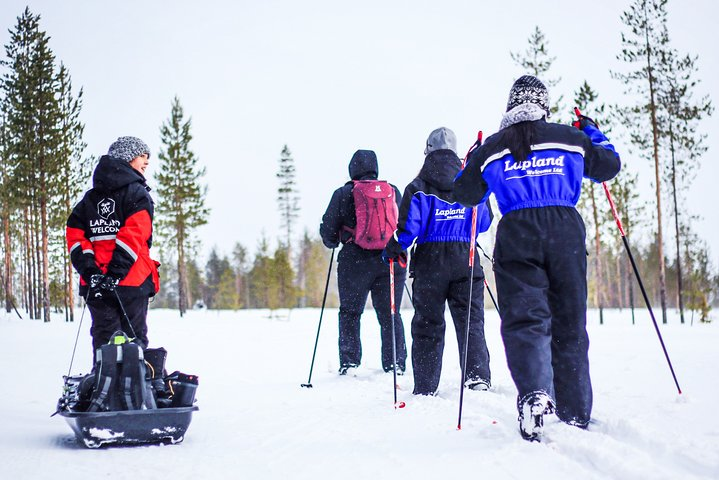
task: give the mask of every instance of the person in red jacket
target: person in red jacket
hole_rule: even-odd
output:
[[[92,316],[91,332],[94,350],[107,343],[116,331],[122,330],[144,348],[148,345],[146,316],[148,308],[148,299],[159,291],[158,263],[150,258],[149,252],[152,242],[153,202],[143,175],[149,163],[150,152],[146,144],[137,137],[121,137],[111,145],[107,154],[101,157],[93,174],[93,188],[87,191],[82,199],[74,208],[67,222],[66,238],[72,264],[80,276],[80,295],[84,298]],[[130,326],[124,318],[123,307],[129,319]]]

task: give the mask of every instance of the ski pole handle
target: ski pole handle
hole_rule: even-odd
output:
[[[613,216],[622,237],[626,237],[625,232],[617,211],[616,206],[611,195],[606,182],[602,182],[602,185],[610,205]],[[583,116],[579,108],[575,106],[574,109],[574,113],[579,121]]]
[[[482,144],[483,133],[480,129],[480,131],[478,131],[477,139],[473,145],[470,148],[465,156],[462,161],[462,169],[464,169],[469,156],[472,152]]]

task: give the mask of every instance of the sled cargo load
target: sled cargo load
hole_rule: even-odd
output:
[[[198,380],[196,376],[177,372],[168,375],[165,370],[166,350],[162,348],[142,350],[141,346],[128,341],[125,333],[117,332],[110,343],[97,349],[94,371],[87,375],[65,376],[63,393],[58,402],[56,413],[65,418],[79,440],[88,448],[96,448],[106,445],[126,445],[150,443],[178,443],[183,440],[192,418],[192,413],[199,409],[194,404]]]

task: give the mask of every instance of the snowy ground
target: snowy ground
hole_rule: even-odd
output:
[[[265,311],[216,312],[194,310],[181,320],[175,311],[150,310],[150,343],[168,348],[168,369],[199,375],[198,407],[183,444],[88,450],[78,444],[64,418],[50,417],[61,390],[61,376],[67,372],[78,323],[66,323],[59,317],[48,324],[0,315],[0,363],[5,369],[4,393],[0,396],[0,477],[7,479],[110,478],[117,479],[170,478],[174,480],[229,478],[264,479],[510,478],[593,479],[672,479],[719,478],[719,321],[706,325],[680,325],[674,313],[662,331],[684,394],[678,395],[647,313],[641,311],[633,327],[629,311],[609,311],[600,327],[597,312],[590,312],[591,363],[595,397],[594,422],[586,432],[548,418],[543,444],[523,442],[517,431],[514,387],[507,370],[496,313],[487,312],[487,337],[492,358],[493,388],[488,392],[466,391],[461,432],[456,429],[460,374],[453,330],[449,328],[440,393],[437,397],[412,397],[412,371],[400,379],[399,398],[408,404],[405,409],[393,410],[392,375],[381,372],[378,327],[373,311],[366,311],[363,326],[364,361],[355,376],[338,377],[336,309],[325,312],[311,389],[301,388],[308,375],[319,311],[307,308],[269,320]],[[73,373],[86,372],[90,365],[89,319],[85,317]],[[411,311],[403,311],[409,342]]]

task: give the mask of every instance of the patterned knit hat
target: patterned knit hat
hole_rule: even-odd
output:
[[[109,148],[107,155],[114,158],[128,162],[130,162],[137,157],[146,154],[150,157],[149,147],[139,138],[130,136],[124,136],[118,138]]]
[[[538,105],[549,115],[549,96],[546,86],[536,77],[529,75],[524,75],[515,81],[510,91],[506,110],[507,112],[520,105],[530,103]]]
[[[500,130],[515,124],[528,121],[536,121],[550,116],[549,105],[549,97],[548,92],[544,84],[536,77],[529,75],[524,75],[515,81],[510,91],[507,107],[500,124]]]

